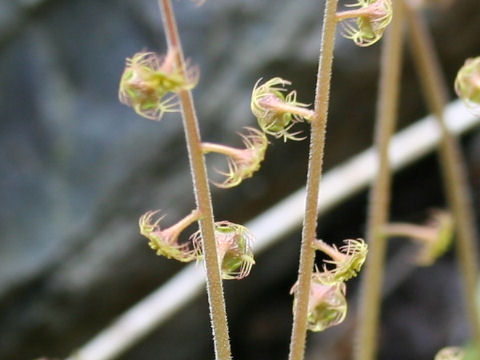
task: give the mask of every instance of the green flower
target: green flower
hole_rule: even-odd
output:
[[[158,213],[160,211],[149,211],[140,217],[139,222],[140,233],[149,239],[149,246],[159,255],[175,259],[182,262],[189,262],[198,258],[197,250],[190,243],[179,243],[179,236],[187,227],[200,218],[200,214],[198,210],[194,210],[182,220],[169,228],[163,229],[159,225],[164,216],[160,217],[156,220],[153,219]]]
[[[345,297],[346,287],[344,283],[337,283],[330,285],[325,285],[322,281],[322,274],[318,272],[312,273],[309,298],[307,320],[307,326],[308,330],[315,332],[323,331],[330,327],[338,325],[342,323],[346,316],[348,307],[347,302]],[[295,308],[297,283],[292,288],[291,292],[294,296],[294,303],[293,308]]]
[[[465,63],[462,68],[458,71],[457,76],[455,80],[455,90],[458,96],[470,107],[476,110],[480,109],[480,55],[479,57],[467,59]]]
[[[252,242],[255,240],[253,234],[244,226],[227,221],[215,222],[215,237],[217,248],[217,254],[221,269],[221,274],[223,279],[241,279],[249,275],[252,267],[255,263],[252,247]],[[191,236],[191,240],[197,250],[197,253],[202,254],[202,241],[201,232],[198,231]]]
[[[361,239],[348,239],[343,241],[345,244],[338,249],[335,245],[331,246],[320,240],[315,240],[313,247],[329,256],[333,260],[324,260],[325,263],[321,273],[319,273],[319,279],[323,284],[330,285],[341,282],[344,282],[354,277],[356,277],[364,263],[368,252],[368,245]],[[335,266],[329,270],[326,264],[331,264]]]
[[[161,57],[152,52],[141,52],[126,60],[126,66],[120,81],[119,94],[119,98],[122,103],[132,107],[139,115],[152,120],[160,120],[165,113],[179,111],[179,107],[176,94],[181,91],[191,89],[198,83],[198,71],[196,67],[191,67],[187,68],[186,73],[176,67],[175,62],[176,52],[170,49],[166,56]]]
[[[343,31],[343,36],[354,41],[355,44],[363,47],[372,45],[381,39],[386,28],[390,23],[392,18],[392,7],[391,0],[359,0],[356,4],[348,5],[354,7],[358,7],[357,9],[345,11],[337,13],[337,21],[342,21]]]
[[[292,91],[285,95],[286,90],[284,86],[292,84],[290,82],[279,77],[275,77],[260,85],[260,79],[255,85],[252,93],[251,104],[251,109],[258,121],[259,126],[264,132],[277,138],[283,137],[286,142],[287,139],[294,140],[304,140],[298,137],[299,132],[294,133],[290,132],[295,123],[305,120],[310,121],[313,116],[313,111],[307,109],[308,105],[296,101],[296,92]]]
[[[260,164],[264,159],[266,150],[268,145],[268,141],[264,133],[254,128],[246,127],[247,134],[239,134],[245,147],[244,149],[240,149],[223,145],[211,143],[202,143],[202,149],[205,154],[213,152],[222,154],[227,156],[228,168],[228,172],[220,171],[216,171],[225,177],[224,181],[220,183],[214,183],[217,187],[230,188],[239,185],[244,179],[252,177],[254,173],[260,169]]]

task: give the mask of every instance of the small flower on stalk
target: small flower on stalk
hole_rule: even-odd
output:
[[[298,137],[299,132],[294,133],[290,132],[295,123],[305,120],[310,121],[314,113],[312,110],[307,109],[308,105],[296,101],[296,92],[292,91],[285,95],[286,90],[285,85],[291,85],[291,82],[278,77],[275,77],[260,85],[260,79],[255,85],[252,94],[251,105],[251,109],[253,113],[257,118],[259,126],[264,132],[277,138],[283,137],[286,142],[287,139],[294,140],[304,140]]]
[[[334,269],[328,269],[326,264],[323,267],[323,271],[318,275],[319,279],[323,284],[330,285],[340,282],[344,282],[354,277],[356,277],[366,259],[368,248],[367,244],[361,239],[348,239],[343,241],[346,244],[338,248],[334,245],[331,246],[320,240],[314,240],[313,245],[315,249],[320,251],[329,256],[333,260],[324,260],[325,263],[334,265]]]
[[[386,28],[392,20],[392,7],[391,0],[359,0],[356,4],[348,5],[354,7],[359,7],[356,9],[344,11],[336,13],[337,21],[342,21],[343,29],[343,36],[354,41],[355,44],[363,47],[372,45],[381,39]]]
[[[245,147],[244,149],[240,149],[223,145],[211,143],[202,143],[202,149],[205,154],[213,152],[222,154],[227,156],[228,168],[228,172],[216,171],[220,174],[225,176],[225,180],[220,183],[214,183],[217,187],[230,188],[239,185],[244,179],[252,177],[255,172],[259,170],[261,162],[264,160],[265,153],[268,145],[268,141],[264,133],[254,128],[246,127],[247,134],[239,134]]]
[[[479,57],[467,59],[465,63],[462,68],[458,71],[457,76],[455,80],[455,90],[457,94],[467,105],[475,110],[480,112],[480,55]]]
[[[253,254],[252,245],[254,238],[253,234],[245,227],[228,221],[215,222],[215,237],[217,248],[217,254],[221,269],[221,274],[223,279],[241,279],[249,275],[252,267],[255,263]],[[201,232],[198,231],[191,236],[191,240],[197,250],[197,254],[202,254],[202,241]]]
[[[404,223],[393,223],[385,225],[382,229],[383,234],[390,237],[395,236],[402,236],[410,238],[421,244],[421,247],[416,258],[417,265],[424,266],[432,265],[435,260],[446,252],[450,246],[454,235],[454,222],[452,217],[448,212],[437,210],[432,215],[428,222],[424,225],[419,225]]]
[[[345,297],[346,285],[342,282],[329,285],[324,284],[321,279],[322,275],[318,272],[313,272],[310,286],[310,290],[308,307],[307,324],[308,330],[315,332],[322,331],[330,327],[341,324],[345,319],[347,312],[347,302]],[[298,281],[292,288],[290,293],[294,295],[294,309],[295,307],[296,297]]]
[[[459,347],[445,347],[438,352],[435,357],[434,360],[461,360],[465,359],[465,357],[466,353],[465,353],[464,349],[463,349]]]
[[[179,111],[179,107],[176,95],[179,91],[191,89],[198,83],[198,70],[195,66],[187,68],[185,73],[175,65],[176,50],[169,49],[167,55],[162,57],[152,52],[139,52],[132,57],[126,60],[126,66],[120,81],[119,96],[120,101],[125,104],[132,107],[139,115],[152,120],[160,120],[165,113]]]
[[[149,239],[149,245],[157,254],[183,262],[189,262],[197,258],[197,253],[195,248],[189,243],[179,243],[179,237],[180,233],[193,223],[201,218],[201,213],[197,210],[193,210],[191,213],[174,225],[163,230],[159,225],[164,216],[162,216],[154,220],[159,211],[149,211],[139,218],[140,233]]]

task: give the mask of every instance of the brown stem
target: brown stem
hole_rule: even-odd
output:
[[[231,360],[231,354],[225,304],[220,270],[216,248],[213,213],[205,163],[198,124],[192,96],[190,91],[184,90],[179,93],[182,110],[182,116],[188,151],[195,195],[197,206],[202,215],[200,226],[207,278],[207,290],[210,309],[210,316],[214,340],[215,354],[217,360]],[[165,30],[169,48],[176,50],[176,65],[186,77],[186,68],[174,13],[170,0],[159,0]]]
[[[457,232],[456,246],[460,269],[464,282],[464,295],[467,307],[467,317],[470,327],[472,339],[480,346],[480,319],[476,301],[477,295],[478,266],[477,251],[478,235],[475,226],[469,186],[467,181],[466,170],[458,141],[447,127],[444,117],[444,110],[448,97],[448,92],[433,45],[431,37],[422,18],[411,8],[405,3],[405,8],[408,15],[410,40],[413,56],[420,75],[423,90],[429,109],[435,116],[441,131],[441,137],[439,151],[441,167],[447,199],[455,220]]]
[[[379,86],[379,93],[376,118],[375,143],[378,153],[378,173],[372,187],[370,195],[368,220],[366,237],[369,244],[369,251],[366,261],[365,269],[363,274],[358,325],[354,360],[372,360],[376,358],[378,339],[377,335],[381,303],[381,288],[383,280],[383,270],[387,243],[379,230],[387,223],[389,211],[391,179],[391,171],[389,163],[388,150],[390,139],[394,131],[396,122],[402,55],[402,28],[403,20],[402,7],[399,3],[400,0],[393,0],[393,10],[395,14],[386,35],[382,48],[381,70]]]
[[[331,75],[336,26],[337,22],[335,16],[338,0],[326,0],[325,7],[320,56],[317,78],[314,115],[311,120],[311,132],[310,151],[307,180],[307,191],[305,213],[303,225],[301,250],[299,267],[298,286],[296,290],[296,297],[290,346],[289,360],[302,360],[304,356],[306,338],[308,307],[311,280],[313,269],[315,250],[311,243],[316,237],[316,231],[318,211],[318,196],[322,170],[330,88]]]

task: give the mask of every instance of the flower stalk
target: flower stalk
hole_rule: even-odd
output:
[[[369,253],[363,274],[360,304],[356,343],[354,354],[354,360],[372,360],[376,358],[378,342],[378,336],[377,332],[381,306],[381,288],[383,280],[383,270],[385,259],[387,243],[383,234],[379,231],[388,221],[389,213],[391,178],[391,169],[389,163],[388,149],[391,138],[394,132],[397,114],[402,56],[402,33],[403,17],[401,0],[394,0],[392,5],[395,14],[382,46],[382,52],[376,120],[375,131],[375,143],[378,153],[378,172],[371,188],[368,214],[366,239],[369,245]]]
[[[326,0],[323,23],[321,46],[317,77],[314,113],[311,119],[311,131],[310,150],[307,180],[307,191],[302,236],[299,267],[298,286],[296,293],[296,297],[290,346],[289,360],[303,360],[305,348],[310,289],[314,263],[315,251],[312,243],[316,236],[318,209],[318,198],[320,182],[322,173],[325,138],[330,90],[330,86],[335,38],[335,33],[337,22],[335,16],[338,0]]]
[[[225,303],[223,295],[223,288],[216,248],[213,212],[205,162],[202,150],[199,128],[192,95],[189,90],[182,90],[178,94],[181,105],[183,122],[193,181],[195,197],[198,209],[203,215],[200,221],[200,227],[207,279],[207,291],[210,308],[210,316],[212,327],[216,360],[231,360],[231,352],[229,338]],[[162,18],[169,48],[175,49],[175,65],[185,74],[186,68],[172,4],[170,0],[159,0],[159,5],[162,11]]]
[[[443,113],[448,97],[448,91],[440,69],[440,65],[434,49],[433,42],[422,18],[408,4],[404,4],[409,26],[410,43],[412,47],[412,53],[422,81],[421,83],[428,107],[435,116],[441,132],[439,151],[440,161],[447,201],[453,215],[456,226],[457,237],[456,246],[458,261],[464,284],[464,295],[467,312],[466,318],[469,322],[472,340],[479,346],[480,342],[480,319],[477,304],[478,273],[479,269],[477,255],[478,234],[475,225],[473,211],[470,201],[471,197],[463,159],[458,141],[447,127]]]

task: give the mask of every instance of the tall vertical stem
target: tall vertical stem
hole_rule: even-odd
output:
[[[317,79],[314,115],[311,119],[311,131],[310,150],[307,181],[307,192],[304,222],[303,227],[298,280],[291,338],[289,360],[302,360],[304,356],[306,339],[308,304],[315,252],[313,242],[316,237],[316,233],[318,210],[318,196],[323,164],[323,159],[330,90],[330,86],[336,26],[337,22],[335,16],[338,0],[326,0],[323,24],[323,29]]]
[[[369,245],[369,250],[363,275],[356,343],[354,359],[359,360],[372,360],[376,358],[378,339],[377,335],[381,305],[381,293],[383,278],[383,270],[387,245],[386,239],[379,230],[387,223],[389,216],[391,177],[388,152],[390,140],[395,130],[398,104],[402,55],[402,25],[403,21],[402,8],[398,0],[393,0],[393,7],[394,15],[382,46],[381,65],[375,131],[375,144],[378,156],[378,171],[373,183],[370,195],[366,237]]]
[[[466,175],[466,171],[459,144],[455,137],[449,130],[446,125],[443,113],[448,97],[448,91],[440,69],[440,65],[434,49],[433,42],[423,20],[415,11],[405,4],[409,27],[410,41],[412,48],[412,52],[422,83],[423,91],[430,110],[436,117],[441,133],[441,138],[439,150],[440,160],[447,200],[449,205],[453,212],[457,233],[456,249],[461,273],[464,281],[464,293],[467,309],[467,316],[473,341],[480,345],[480,320],[476,301],[478,281],[478,267],[477,250],[478,236],[475,226],[472,206],[470,202],[471,197]]]
[[[223,287],[217,255],[214,231],[214,223],[212,207],[205,162],[202,150],[199,128],[191,92],[184,90],[179,93],[182,110],[182,115],[190,163],[197,206],[202,215],[200,225],[207,278],[207,288],[216,359],[221,360],[231,359],[231,354],[228,331],[225,303],[223,296]],[[175,50],[176,60],[176,65],[186,74],[185,62],[174,13],[170,0],[159,0],[165,30],[169,48]]]

